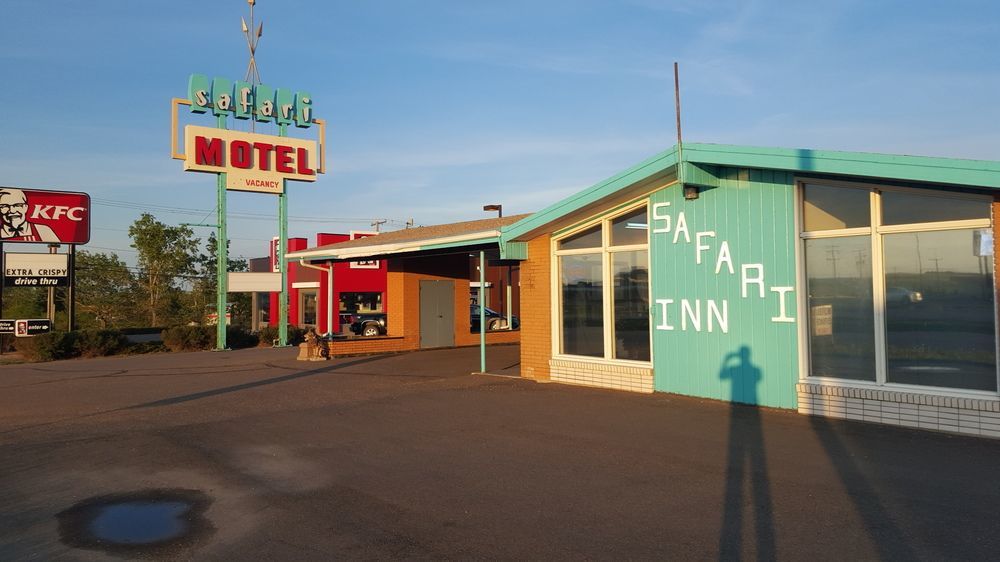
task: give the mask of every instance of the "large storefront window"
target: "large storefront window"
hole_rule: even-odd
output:
[[[888,382],[982,390],[996,390],[996,350],[993,299],[992,259],[976,254],[976,239],[982,239],[981,231],[973,229],[947,231],[888,234],[883,239],[886,272],[885,311]]]
[[[808,183],[803,188],[803,243],[808,316],[809,376],[968,390],[997,391],[997,378],[991,201],[986,198],[890,188],[862,188]]]
[[[561,354],[648,362],[650,358],[648,235],[648,208],[644,205],[603,220],[598,224],[556,241],[556,251],[559,270],[560,327],[559,350]]]
[[[806,267],[810,316],[809,344],[812,355],[812,374],[818,376],[875,381],[875,340],[872,280],[871,242],[870,235],[806,240],[805,245]]]
[[[648,251],[625,251],[611,253],[614,288],[614,324],[615,358],[643,361],[650,361],[649,294]]]
[[[560,257],[562,294],[562,319],[563,353],[575,355],[604,357],[603,318],[603,281],[601,255],[574,255]]]

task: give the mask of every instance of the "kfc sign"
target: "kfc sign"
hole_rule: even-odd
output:
[[[56,243],[75,244],[86,244],[90,238],[90,197],[86,193],[35,190],[7,187],[0,187],[0,242]]]

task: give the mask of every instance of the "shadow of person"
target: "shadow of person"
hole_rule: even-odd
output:
[[[736,403],[758,404],[757,388],[762,379],[762,370],[751,362],[751,349],[747,346],[741,346],[738,351],[728,353],[723,360],[719,378],[730,383],[730,421],[724,509],[719,545],[719,560],[739,560],[747,553],[759,560],[774,559],[776,555],[771,496],[766,461],[760,412],[756,406],[745,406]],[[743,535],[746,511],[752,513],[753,523],[755,552],[746,544]],[[745,481],[749,477],[750,496],[744,496]]]

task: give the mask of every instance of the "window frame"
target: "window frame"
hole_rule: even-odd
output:
[[[996,254],[991,261],[993,282],[994,346],[997,361],[996,370],[997,389],[992,391],[888,382],[887,377],[886,316],[885,303],[886,295],[883,244],[883,236],[891,234],[973,229],[987,229],[994,232],[993,204],[995,200],[993,195],[961,192],[947,193],[922,188],[800,177],[795,177],[794,218],[797,237],[794,257],[799,265],[796,278],[799,310],[806,311],[799,323],[798,337],[799,347],[799,383],[875,389],[885,389],[951,396],[979,398],[1000,396],[1000,316],[997,297]],[[875,361],[875,381],[869,381],[811,375],[810,320],[808,300],[808,283],[805,265],[805,244],[807,240],[865,235],[871,236]],[[834,230],[804,231],[804,186],[808,184],[849,189],[868,189],[871,219],[869,227]],[[882,226],[882,192],[899,192],[945,199],[961,199],[981,201],[990,203],[990,217],[982,219],[970,219]]]
[[[653,271],[650,247],[650,236],[651,228],[647,227],[645,244],[611,246],[611,221],[645,206],[648,220],[651,221],[649,199],[644,198],[620,206],[552,234],[550,245],[551,269],[552,325],[551,357],[558,359],[585,362],[613,363],[632,366],[652,367],[654,357],[652,321],[650,321],[649,338],[650,359],[646,361],[615,358],[615,350],[613,254],[620,252],[637,251],[646,251],[649,274],[647,285],[647,302],[652,303]],[[603,358],[563,353],[563,339],[562,262],[561,257],[573,255],[601,255],[603,350]],[[597,225],[601,225],[601,246],[582,249],[560,250],[558,242]]]

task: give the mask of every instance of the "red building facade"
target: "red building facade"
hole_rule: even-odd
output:
[[[288,263],[289,308],[287,320],[289,324],[304,327],[315,327],[319,333],[339,333],[347,329],[348,316],[360,313],[387,313],[386,282],[387,275],[386,262],[381,261],[332,263],[332,286],[329,262],[308,267],[294,261]],[[321,233],[316,234],[316,245],[320,246],[373,235],[367,232],[353,232],[349,234]],[[308,248],[308,240],[304,238],[289,238],[287,253]],[[270,293],[269,310],[278,311],[278,293]],[[270,315],[269,324],[275,327],[278,323],[277,313]]]

